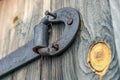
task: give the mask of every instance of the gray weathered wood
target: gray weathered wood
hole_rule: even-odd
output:
[[[120,52],[119,54],[120,50],[120,34],[119,36],[120,30],[120,23],[119,25],[120,21],[120,0],[115,0],[117,1],[113,0],[110,0],[110,6],[111,10],[112,20],[114,31],[115,38],[116,46],[117,51],[119,60],[119,66],[120,64]]]
[[[110,9],[110,5],[109,0],[11,0],[11,3],[7,2],[6,4],[10,4],[9,5],[14,3],[14,7],[9,6],[8,10],[10,16],[14,16],[10,14],[18,15],[15,13],[17,5],[17,13],[21,14],[15,26],[13,25],[8,25],[11,24],[9,20],[6,21],[6,19],[10,19],[11,21],[11,17],[3,17],[9,15],[7,14],[3,16],[4,11],[8,11],[7,10],[7,7],[6,10],[4,9],[5,5],[3,5],[1,9],[2,13],[0,13],[1,17],[0,18],[0,22],[3,21],[0,25],[3,29],[0,29],[1,34],[0,35],[3,37],[0,37],[0,48],[1,58],[8,54],[5,53],[8,53],[16,49],[23,44],[26,43],[33,38],[33,28],[35,24],[39,23],[39,21],[43,15],[45,10],[47,10],[47,9],[51,11],[58,9],[62,7],[72,7],[78,9],[81,14],[81,27],[78,33],[74,43],[72,45],[68,50],[59,56],[53,57],[42,57],[38,60],[20,69],[21,70],[14,71],[14,73],[9,75],[2,79],[0,80],[99,80],[99,76],[97,75],[88,67],[87,60],[88,49],[92,43],[101,40],[105,41],[110,45],[112,52],[112,60],[110,66],[107,71],[107,72],[103,78],[103,80],[119,80],[120,75],[119,74],[119,69],[117,54],[115,44],[113,29]],[[64,29],[63,24],[55,24],[52,30],[51,39],[50,37],[50,42],[52,42],[55,40],[57,40],[62,33]],[[10,11],[13,10],[13,12]],[[5,0],[4,3],[5,4]]]

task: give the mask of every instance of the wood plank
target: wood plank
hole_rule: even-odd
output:
[[[42,11],[43,9],[43,5],[42,7],[43,0],[11,0],[9,1],[5,0],[1,0],[3,1],[1,6],[2,6],[0,13],[1,12],[2,12],[1,14],[0,23],[0,27],[3,27],[3,29],[0,29],[1,33],[0,35],[3,37],[0,38],[0,48],[1,58],[4,57],[11,52],[15,50],[19,47],[23,45],[29,41],[33,38],[33,28],[39,21],[43,15]],[[29,77],[32,80],[34,79],[39,80],[39,73],[40,71],[36,69],[40,69],[40,60],[39,60],[35,62],[34,62],[32,66],[30,66],[30,64],[25,67],[24,68],[14,72],[13,74],[9,74],[11,75],[2,79],[4,80],[22,80],[26,79],[30,80]],[[14,19],[17,17],[18,15],[18,19]],[[26,74],[30,73],[29,74],[29,75]],[[31,77],[34,76],[33,78]],[[7,14],[6,12],[7,10]],[[9,16],[8,14],[9,12]],[[5,35],[3,36],[1,35]]]
[[[78,79],[82,78],[83,80],[87,79],[85,80],[90,80],[90,79],[94,80],[98,80],[98,76],[95,76],[94,73],[91,73],[90,69],[86,67],[87,65],[86,61],[88,50],[91,44],[97,41],[101,40],[106,42],[110,45],[112,52],[112,60],[109,68],[107,72],[103,78],[103,80],[108,80],[110,79],[119,80],[119,73],[118,75],[119,71],[118,66],[117,55],[116,55],[117,53],[115,48],[114,37],[113,28],[111,20],[112,20],[111,17],[109,2],[110,1],[102,0],[98,0],[100,1],[94,0],[92,1],[84,0],[83,3],[79,4],[81,5],[81,7],[80,10],[83,20],[84,24],[84,26],[83,26],[80,38],[81,41],[79,45],[80,45],[79,48],[78,53],[79,51],[78,59],[79,63],[79,67],[78,70],[80,67],[80,71],[82,68],[82,71],[78,73],[84,74],[83,75],[79,75],[80,78]],[[88,73],[89,76],[87,77],[85,77],[85,73],[86,74]],[[81,8],[85,8],[83,9],[81,9]],[[80,53],[81,52],[83,53]]]
[[[120,20],[119,16],[120,18],[120,1],[119,0],[113,1],[115,0],[110,0],[110,6],[111,10],[112,20],[114,31],[115,38],[116,46],[117,51],[119,60],[119,66],[120,64],[120,52],[119,54],[120,50],[120,43],[119,40],[120,42],[120,37],[118,33],[120,33],[120,29],[119,24]]]

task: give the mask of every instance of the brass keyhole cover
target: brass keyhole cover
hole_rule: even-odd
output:
[[[88,52],[88,64],[91,69],[99,75],[102,76],[105,74],[107,69],[108,69],[111,59],[111,50],[109,46],[106,42],[98,42],[94,44],[93,44],[90,48]]]

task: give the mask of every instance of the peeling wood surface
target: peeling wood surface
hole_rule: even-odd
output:
[[[15,71],[11,74],[7,75],[1,79],[0,80],[99,80],[99,76],[94,73],[88,66],[87,61],[88,50],[91,44],[97,41],[101,40],[106,42],[110,45],[112,52],[112,60],[110,65],[106,73],[103,77],[103,80],[119,80],[120,78],[118,65],[117,54],[115,46],[116,46],[117,46],[117,51],[119,51],[119,43],[118,45],[119,36],[117,39],[118,34],[113,32],[117,30],[117,26],[119,26],[115,18],[115,13],[112,13],[114,10],[114,6],[115,3],[111,5],[112,1],[115,2],[112,0],[109,4],[109,0],[0,0],[0,53],[0,58],[4,57],[19,47],[23,45],[29,41],[33,38],[33,29],[36,24],[38,24],[42,17],[44,17],[44,12],[47,10],[53,11],[62,7],[72,7],[77,9],[81,14],[81,27],[74,42],[70,48],[65,52],[62,55],[54,57],[42,57],[34,62],[31,63],[20,69]],[[51,38],[50,37],[50,42],[57,40],[62,33],[64,29],[63,24],[54,24],[53,27],[52,34],[50,34]],[[115,25],[115,30],[114,27],[111,25]],[[112,23],[112,18],[114,22]],[[119,11],[119,9],[117,10],[115,11]],[[115,33],[115,37],[114,39],[114,35]],[[116,45],[115,45],[115,41],[116,41]],[[116,7],[119,8],[117,5]]]

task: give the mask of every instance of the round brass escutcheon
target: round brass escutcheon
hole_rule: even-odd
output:
[[[91,69],[96,72],[96,73],[100,75],[104,75],[106,71],[109,66],[111,59],[111,50],[107,43],[103,42],[98,42],[91,46],[90,50],[89,48],[88,57],[88,63]]]

